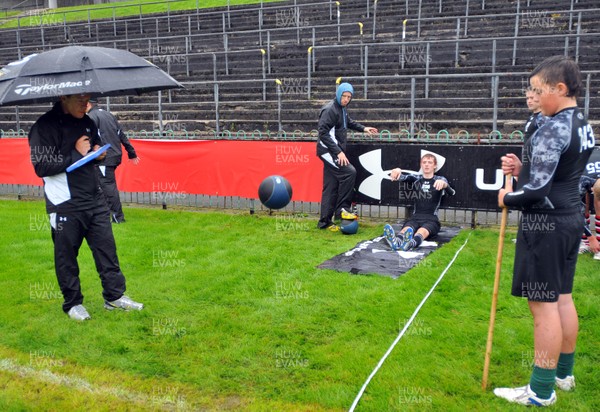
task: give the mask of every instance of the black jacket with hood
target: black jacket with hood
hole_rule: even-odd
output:
[[[122,130],[117,120],[114,115],[107,111],[100,109],[95,105],[88,113],[88,116],[94,121],[97,126],[100,137],[104,144],[109,143],[111,144],[106,157],[100,164],[108,166],[117,166],[121,164],[122,158],[122,153],[121,144],[125,147],[129,159],[135,159],[137,155],[134,148],[125,134]]]
[[[32,127],[29,134],[30,156],[36,175],[44,179],[44,189],[46,200],[46,208],[48,213],[60,213],[89,210],[94,208],[103,202],[103,194],[100,188],[100,184],[94,161],[90,162],[68,173],[66,171],[67,167],[83,157],[75,148],[75,144],[80,137],[85,135],[90,137],[91,146],[101,145],[96,126],[92,120],[86,115],[80,119],[64,113],[60,102],[57,102],[50,111],[40,117]]]
[[[336,93],[336,98],[329,102],[321,109],[319,117],[318,128],[317,155],[320,157],[329,152],[335,160],[340,152],[345,152],[347,141],[347,129],[355,130],[360,132],[364,131],[365,126],[353,120],[348,116],[346,108],[341,106],[341,99],[342,93],[347,92],[353,93],[353,87],[348,83],[341,83]]]

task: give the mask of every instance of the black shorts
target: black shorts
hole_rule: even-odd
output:
[[[403,227],[409,226],[413,228],[415,232],[421,227],[426,229],[430,232],[428,238],[435,237],[439,232],[441,228],[441,225],[438,218],[432,215],[426,215],[422,216],[418,215],[414,215],[410,218],[404,222]]]
[[[534,213],[523,213],[519,227],[517,237],[512,288],[512,296],[525,297],[530,301],[547,302],[557,302],[560,294],[572,294],[573,282],[581,234],[583,230],[583,220],[580,213],[558,214]]]

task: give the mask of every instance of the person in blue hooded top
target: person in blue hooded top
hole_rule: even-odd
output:
[[[349,129],[370,134],[377,134],[378,130],[372,127],[366,127],[350,118],[347,112],[347,108],[352,98],[354,91],[350,83],[341,83],[337,89],[336,98],[324,105],[320,111],[318,127],[317,155],[324,163],[320,219],[318,223],[319,228],[334,231],[340,230],[332,219],[356,219],[357,216],[350,211],[351,200],[356,176],[356,170],[345,154],[347,142],[347,130]]]

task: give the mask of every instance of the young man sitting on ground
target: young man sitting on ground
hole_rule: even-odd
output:
[[[390,174],[392,181],[399,181],[409,183],[410,197],[415,199],[412,211],[412,216],[404,223],[400,233],[396,235],[391,225],[386,224],[384,228],[384,235],[392,250],[401,250],[406,251],[419,247],[424,240],[437,234],[441,227],[437,214],[442,199],[445,194],[454,195],[456,191],[450,187],[446,178],[434,174],[437,166],[437,160],[433,154],[425,154],[421,159],[420,163],[422,174],[403,173],[400,168],[393,169]]]

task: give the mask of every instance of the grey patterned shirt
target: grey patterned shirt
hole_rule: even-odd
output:
[[[526,211],[560,211],[579,212],[580,201],[579,188],[579,181],[595,143],[593,132],[582,113],[576,107],[562,110],[546,121],[524,144],[522,155],[522,161],[523,165],[520,173],[516,191],[505,196],[504,202],[507,206],[520,208]]]

